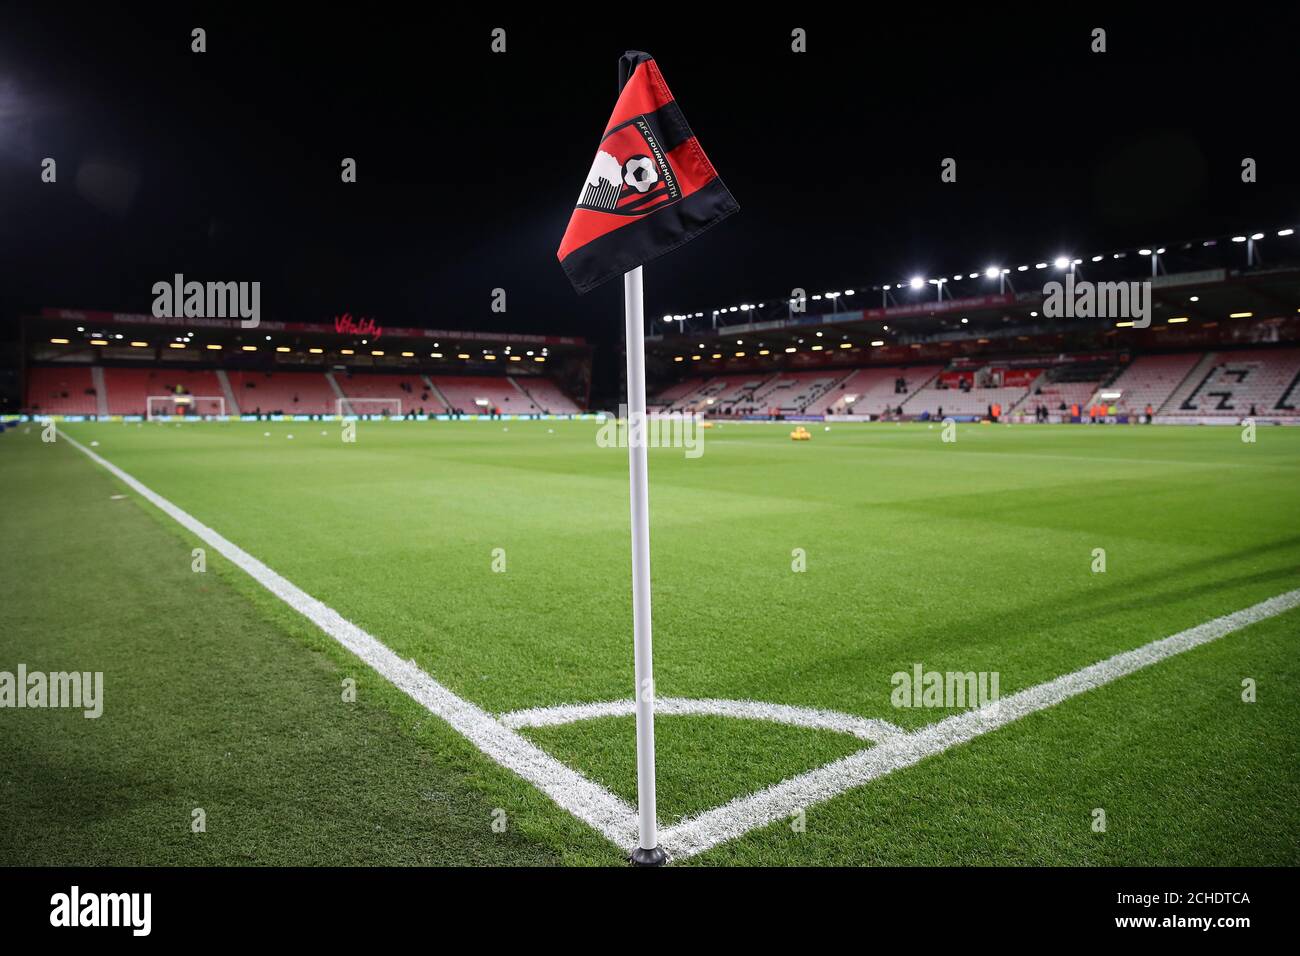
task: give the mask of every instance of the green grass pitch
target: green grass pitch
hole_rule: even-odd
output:
[[[892,674],[913,669],[998,672],[1003,696],[1300,586],[1300,430],[1265,428],[1248,444],[1238,428],[959,425],[954,444],[926,424],[814,424],[811,442],[790,442],[790,426],[729,423],[710,429],[698,460],[670,448],[650,451],[655,667],[660,696],[743,699],[833,710],[919,729],[957,711],[892,706]],[[0,710],[0,864],[237,864],[618,864],[622,852],[456,734],[215,553],[203,575],[191,571],[192,536],[65,442],[44,443],[35,424],[0,434],[0,487],[4,487],[0,668],[104,670],[105,716],[93,721],[71,711]],[[598,448],[594,422],[358,422],[356,443],[342,442],[339,423],[69,424],[61,428],[354,622],[460,695],[491,712],[630,698],[632,666],[626,450]],[[1300,613],[1293,610],[1089,692],[807,809],[804,828],[777,821],[682,862],[693,864],[1300,864]],[[667,825],[859,750],[863,742],[838,733],[711,716],[662,716],[657,720],[660,821]],[[523,734],[632,804],[636,798],[631,717],[607,717]],[[206,810],[207,832],[190,832],[193,808]],[[355,678],[358,700],[345,704],[339,687]],[[1257,700],[1242,702],[1242,679],[1255,680]],[[806,571],[792,570],[794,549],[806,553]]]

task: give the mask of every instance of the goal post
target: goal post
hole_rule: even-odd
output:
[[[221,396],[201,396],[186,394],[169,394],[146,396],[146,419],[151,421],[161,417],[206,418],[226,416],[225,398]]]
[[[370,398],[338,397],[336,401],[336,413],[339,418],[350,417],[358,417],[374,415],[385,415],[389,417],[402,417],[402,400],[398,398]]]

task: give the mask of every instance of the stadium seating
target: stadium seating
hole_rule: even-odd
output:
[[[952,386],[939,388],[942,376],[937,376],[901,403],[905,415],[915,417],[927,414],[931,417],[952,417],[985,416],[992,405],[1000,405],[1004,416],[1008,414],[1014,406],[1032,392],[1033,382],[1026,386],[973,387],[967,390]],[[979,382],[979,374],[974,374],[974,380]]]
[[[817,402],[851,374],[847,369],[809,372],[789,372],[772,376],[752,393],[752,404],[761,410],[778,409],[784,414],[799,414]]]
[[[994,403],[1002,406],[1004,419],[1031,422],[1035,406],[1045,405],[1054,420],[1062,416],[1061,406],[1114,405],[1119,415],[1140,415],[1149,403],[1163,419],[1241,418],[1254,407],[1258,417],[1296,417],[1300,399],[1300,348],[1258,349],[1219,352],[1140,355],[1115,375],[1109,360],[1056,364],[1027,386],[939,388],[940,378],[953,379],[958,373],[933,365],[765,373],[753,372],[685,379],[659,392],[649,404],[661,409],[707,411],[715,414],[824,413],[876,416],[901,404],[904,416],[983,416]],[[468,415],[497,410],[506,414],[574,414],[581,409],[552,379],[538,376],[471,376],[305,371],[214,371],[156,365],[134,368],[69,365],[28,368],[25,407],[36,414],[109,415],[146,415],[148,396],[168,395],[179,385],[194,396],[223,396],[227,413],[336,414],[338,395],[328,376],[348,398],[400,399],[402,414],[424,409],[429,415],[457,409]],[[386,410],[374,404],[356,409],[361,412]],[[980,381],[981,373],[962,372],[967,380]],[[906,391],[896,390],[901,378]]]
[[[716,401],[717,397],[736,384],[737,375],[708,378],[700,387],[672,403],[671,410],[692,411],[702,411],[712,406]],[[751,376],[743,376],[747,379]]]
[[[27,374],[25,408],[33,413],[57,415],[97,415],[100,399],[95,386],[96,375],[102,372],[104,404],[108,415],[146,415],[148,397],[169,394],[180,384],[193,396],[222,396],[228,414],[336,414],[338,394],[323,371],[225,371],[230,390],[227,394],[218,371],[153,366],[129,369],[78,365],[30,367]],[[510,414],[577,414],[581,409],[552,379],[540,377],[472,376],[435,376],[436,392],[421,374],[331,373],[346,398],[400,398],[402,414],[423,409],[430,415],[448,411],[438,392],[454,407],[472,415],[491,407]],[[368,403],[355,410],[360,413],[391,411],[378,404]],[[201,412],[213,414],[216,405]]]
[[[478,414],[498,410],[505,414],[527,414],[532,402],[511,384],[507,376],[458,376],[443,375],[430,377],[451,408],[466,414]]]
[[[514,409],[514,413],[525,413],[543,412],[553,414],[572,414],[581,411],[578,405],[571,399],[552,381],[545,377],[511,377],[511,381],[524,390],[532,401],[527,409]]]
[[[657,405],[672,406],[682,400],[687,399],[706,385],[710,378],[692,377],[676,383],[658,393],[647,402],[651,405]]]
[[[70,366],[54,367],[33,367],[28,370],[26,385],[26,407],[34,413],[56,415],[95,415],[97,410],[97,400],[90,366]]]
[[[724,387],[711,396],[710,410],[725,412],[729,409],[756,408],[755,396],[765,385],[773,379],[773,375],[761,373],[729,375],[714,381],[725,383]]]
[[[1032,389],[1012,411],[1031,421],[1033,417],[1033,409],[1039,405],[1046,406],[1051,420],[1058,420],[1069,415],[1069,410],[1075,405],[1085,408],[1100,385],[1100,381],[1086,381],[1082,382],[1051,383],[1040,386],[1041,391]]]
[[[1259,417],[1281,412],[1293,415],[1297,397],[1293,389],[1300,374],[1300,349],[1280,349],[1275,350],[1250,350],[1208,354],[1174,392],[1161,410],[1162,415],[1180,416],[1239,418],[1249,414],[1252,406]],[[1284,402],[1292,408],[1279,407]]]
[[[1092,360],[1051,367],[1011,410],[1011,419],[1023,421],[1034,421],[1034,410],[1040,406],[1046,407],[1050,421],[1068,420],[1072,406],[1084,408],[1103,383],[1115,374],[1115,366],[1109,362]]]
[[[147,397],[171,394],[175,386],[181,386],[193,396],[224,396],[224,391],[215,371],[157,367],[143,368],[119,368],[105,367],[103,371],[108,415],[143,415],[147,413]],[[228,413],[233,414],[235,410],[227,409]]]
[[[886,406],[896,407],[912,394],[925,386],[941,371],[942,367],[937,365],[922,366],[869,368],[857,370],[847,379],[834,388],[829,396],[829,406],[834,414],[880,415]],[[899,379],[903,379],[905,391],[899,392],[896,385]]]
[[[233,371],[227,373],[240,412],[244,414],[262,413],[307,414],[336,414],[336,395],[322,372],[267,372]]]
[[[1149,404],[1158,413],[1178,387],[1203,358],[1203,353],[1183,353],[1140,356],[1135,359],[1114,379],[1098,389],[1096,394],[1087,401],[1089,405],[1096,401],[1106,401],[1115,405],[1119,414],[1140,415]],[[1102,393],[1120,393],[1118,398],[1100,399]]]
[[[441,405],[420,374],[390,374],[363,372],[340,372],[333,372],[334,380],[347,398],[364,399],[370,400],[349,407],[352,414],[404,414],[424,408],[428,412],[436,413],[442,411]],[[374,399],[397,399],[401,405],[379,403]],[[337,403],[332,403],[331,411],[335,410]]]

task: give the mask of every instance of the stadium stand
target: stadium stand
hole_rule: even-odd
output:
[[[104,367],[103,374],[108,415],[146,415],[148,397],[170,394],[176,386],[182,387],[193,396],[224,396],[223,387],[215,371],[171,368],[122,368]],[[229,414],[236,413],[228,409]]]
[[[682,411],[703,411],[711,406],[710,398],[714,400],[734,383],[735,376],[729,377],[724,376],[706,379],[703,385],[676,401],[672,402],[671,410]]]
[[[96,415],[97,397],[90,366],[76,366],[41,367],[29,368],[26,386],[26,404],[31,411],[39,414],[62,415]]]
[[[885,405],[898,406],[909,396],[925,386],[943,369],[941,365],[868,368],[856,371],[832,390],[833,401],[829,406],[834,414],[880,415]]]
[[[359,372],[334,372],[333,377],[346,398],[365,399],[396,399],[400,401],[400,409],[371,401],[348,407],[353,414],[393,414],[397,411],[404,414],[424,408],[428,412],[442,412],[441,404],[420,374],[390,374]],[[337,406],[337,402],[331,402],[331,413]]]
[[[510,382],[506,376],[430,376],[431,381],[445,398],[451,410],[466,414],[480,414],[496,411],[506,414],[526,414],[530,403]]]
[[[945,373],[937,376],[900,404],[906,416],[953,417],[985,416],[993,405],[1000,406],[1004,416],[1032,391],[1034,384],[1010,386],[982,387],[976,384],[967,389],[944,385],[944,374],[952,375],[957,373]],[[975,382],[981,381],[979,373],[971,373],[970,378]]]
[[[1294,413],[1297,379],[1300,375],[1300,349],[1273,350],[1250,350],[1207,354],[1173,393],[1160,411],[1163,415],[1238,418],[1249,414],[1253,407],[1257,415],[1266,416],[1276,412]]]
[[[174,386],[181,386],[192,395],[225,397],[227,414],[336,415],[338,396],[325,372],[192,370],[155,367],[129,369],[82,365],[34,366],[27,371],[26,406],[32,413],[58,415],[146,415],[148,396],[170,394]],[[427,414],[443,414],[449,409],[440,396],[468,415],[486,410],[475,400],[484,398],[491,407],[510,414],[576,414],[581,409],[549,378],[468,377],[436,376],[437,389],[424,376],[335,372],[335,381],[346,398],[401,398],[403,413],[425,410]],[[383,410],[377,407],[358,410],[362,413]]]
[[[802,413],[852,374],[847,370],[833,370],[829,371],[780,373],[769,378],[753,391],[751,400],[753,405],[760,410],[778,409],[782,414],[795,414]]]
[[[1042,406],[1047,408],[1049,421],[1068,419],[1071,408],[1077,405],[1083,409],[1104,382],[1114,376],[1116,369],[1113,364],[1105,362],[1077,362],[1049,369],[1034,385],[1011,411],[1012,417],[1024,421],[1032,421],[1035,408]]]
[[[725,381],[726,385],[720,392],[712,396],[711,410],[726,414],[743,409],[756,408],[755,396],[766,384],[774,379],[774,375],[761,373],[726,376],[718,381]]]
[[[704,386],[709,379],[697,377],[691,377],[675,383],[657,393],[648,401],[648,405],[655,405],[670,406],[679,400],[686,398]]]
[[[1116,405],[1119,414],[1138,415],[1149,405],[1158,413],[1173,394],[1203,358],[1202,353],[1147,355],[1136,358],[1111,381],[1104,383],[1089,400],[1088,404],[1095,402],[1108,402]],[[1113,394],[1118,393],[1118,398],[1102,398]]]
[[[580,412],[578,405],[563,392],[558,385],[549,379],[537,377],[516,377],[512,376],[508,378],[530,401],[529,407],[524,410],[528,413],[571,414]],[[514,413],[521,413],[520,409],[516,408]]]
[[[268,372],[230,371],[227,375],[240,412],[246,414],[262,413],[305,414],[336,414],[335,394],[322,372]]]

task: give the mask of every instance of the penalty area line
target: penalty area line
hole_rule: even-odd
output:
[[[514,730],[498,722],[490,714],[451,691],[415,664],[402,658],[376,638],[313,597],[219,534],[115,465],[61,431],[62,438],[235,565],[435,716],[439,717],[492,760],[532,784],[562,808],[629,853],[638,840],[636,812],[616,795],[548,754]]]

